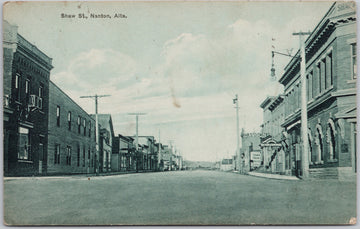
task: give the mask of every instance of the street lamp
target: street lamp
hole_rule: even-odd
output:
[[[272,57],[272,63],[270,77],[272,81],[275,81],[276,79],[275,69],[274,64],[274,60],[275,54],[277,54],[289,57],[295,57],[293,56],[292,55],[279,52],[275,51],[271,51]]]

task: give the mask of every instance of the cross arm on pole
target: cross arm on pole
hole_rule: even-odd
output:
[[[293,35],[309,35],[312,33],[310,32],[297,32],[295,33],[291,34]]]

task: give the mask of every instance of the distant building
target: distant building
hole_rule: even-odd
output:
[[[66,94],[56,85],[50,81],[49,105],[49,120],[48,124],[49,128],[48,133],[47,162],[47,170],[48,174],[64,174],[87,173],[94,173],[95,171],[96,154],[95,125],[95,120]]]
[[[113,125],[111,115],[109,114],[98,114],[99,126],[100,124],[99,131],[99,156],[100,172],[110,172],[111,170],[111,160],[113,143],[114,133]],[[93,113],[92,117],[95,121],[95,116]]]
[[[48,124],[49,94],[49,82],[50,70],[53,68],[52,63],[52,59],[45,54],[19,34],[17,26],[11,24],[3,19],[3,78],[4,100],[3,109],[4,125],[3,129],[4,153],[4,175],[36,175],[46,173],[47,166]]]
[[[311,177],[355,177],[356,167],[356,99],[357,61],[356,24],[356,10],[355,2],[335,2],[316,27],[305,41],[306,49],[307,100],[309,149],[309,164]],[[284,87],[285,119],[282,125],[285,129],[287,134],[287,146],[286,151],[290,154],[292,175],[302,176],[301,159],[302,152],[301,137],[301,119],[300,115],[301,101],[300,61],[299,50],[285,68],[285,71],[279,81]]]
[[[154,136],[139,136],[139,142],[142,146],[142,168],[145,170],[149,170],[153,171],[157,170],[158,158],[158,149],[155,148],[155,140]]]
[[[277,96],[270,96],[266,98],[260,106],[263,110],[263,121],[261,133],[261,150],[263,157],[263,169],[268,172],[284,174],[290,175],[290,156],[288,152],[284,150],[286,144],[284,134],[284,129],[280,126],[284,121],[285,108],[284,103],[284,95],[281,94]]]
[[[163,147],[162,149],[160,158],[161,158],[160,162],[160,166],[162,166],[163,170],[166,171],[171,170],[172,160],[172,149],[167,145],[162,145]]]
[[[232,171],[233,169],[233,159],[223,159],[221,162],[220,166],[220,170],[223,171]]]
[[[240,150],[240,160],[239,169],[241,173],[246,173],[250,171],[251,167],[251,162],[250,160],[251,156],[251,152],[255,151],[258,152],[260,151],[260,133],[246,133],[244,129],[242,129],[241,134],[242,147]]]
[[[132,137],[124,136],[120,134],[118,136],[114,138],[113,148],[112,161],[111,159],[112,167],[112,171],[130,171],[135,170],[135,155],[134,146],[133,144],[134,140]]]

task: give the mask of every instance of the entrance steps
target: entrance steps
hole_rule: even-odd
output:
[[[312,179],[338,179],[339,176],[338,169],[337,167],[329,167],[327,168],[310,168],[309,171],[309,178]]]

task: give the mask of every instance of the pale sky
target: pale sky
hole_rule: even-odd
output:
[[[80,95],[109,94],[113,96],[99,100],[99,113],[111,113],[116,134],[135,135],[135,117],[126,114],[130,112],[146,112],[146,116],[140,116],[139,135],[152,135],[158,140],[160,131],[162,144],[169,144],[170,139],[186,160],[215,161],[235,154],[236,146],[236,113],[232,100],[237,93],[239,97],[240,128],[244,128],[248,132],[260,132],[260,126],[263,119],[260,104],[268,95],[275,95],[282,92],[282,87],[276,82],[270,82],[271,54],[272,44],[276,51],[285,52],[293,48],[292,54],[295,54],[299,46],[298,37],[292,36],[293,31],[312,31],[330,7],[333,2],[135,2],[89,2],[85,3],[69,2],[27,2],[20,4],[12,3],[5,5],[3,13],[4,19],[19,26],[18,32],[54,60],[50,78],[74,100],[89,113],[94,113],[94,100],[79,99]],[[282,56],[275,56],[276,73],[279,79],[289,58]],[[81,19],[76,17],[80,13],[110,14],[111,19]],[[61,13],[77,15],[73,19],[61,18]],[[114,18],[114,13],[123,14],[128,18]]]

